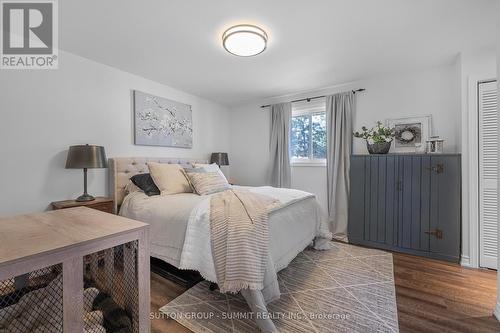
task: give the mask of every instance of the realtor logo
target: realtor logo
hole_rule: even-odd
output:
[[[58,65],[58,51],[57,0],[33,0],[29,1],[1,0],[0,3],[1,12],[0,16],[2,20],[1,26],[2,30],[1,37],[1,55],[0,68],[5,69],[57,69]]]

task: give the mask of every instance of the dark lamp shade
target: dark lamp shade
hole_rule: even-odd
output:
[[[226,153],[220,152],[216,152],[218,153],[212,153],[211,156],[210,163],[215,163],[220,166],[225,166],[229,165],[228,154]]]
[[[67,169],[73,169],[96,168],[107,168],[107,161],[105,153],[104,147],[100,146],[88,145],[77,145],[75,146],[70,146],[67,157],[66,166]]]

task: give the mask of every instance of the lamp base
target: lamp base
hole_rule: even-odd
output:
[[[91,201],[95,200],[95,196],[94,198],[93,196],[86,193],[80,196],[75,200],[78,202],[84,202]]]

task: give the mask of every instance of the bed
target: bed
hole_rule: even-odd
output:
[[[127,194],[126,187],[131,177],[136,174],[148,172],[147,162],[175,163],[187,166],[197,163],[206,163],[206,161],[197,159],[143,158],[112,158],[110,162],[110,187],[116,207],[120,215],[151,224],[151,256],[162,260],[178,268],[198,270],[207,281],[216,282],[215,271],[211,268],[212,262],[208,228],[203,228],[206,224],[198,222],[204,217],[197,215],[197,210],[209,201],[209,196],[201,196],[191,193],[149,197],[142,192],[134,192]],[[244,187],[249,190],[275,197],[284,203],[269,213],[270,256],[276,273],[284,268],[320,234],[326,239],[330,236],[324,224],[319,206],[314,195],[302,191],[267,187]],[[274,297],[265,297],[266,302]]]

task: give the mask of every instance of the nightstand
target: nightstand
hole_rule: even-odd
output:
[[[53,210],[65,209],[75,207],[86,207],[90,208],[109,213],[113,214],[114,204],[113,199],[105,197],[96,197],[95,200],[90,201],[86,202],[78,202],[74,200],[59,201],[51,203]]]

